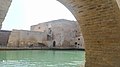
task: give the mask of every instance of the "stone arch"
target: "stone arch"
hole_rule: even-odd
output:
[[[120,11],[116,2],[116,1],[120,2],[119,0],[57,0],[60,2],[68,8],[73,14],[79,23],[84,37],[85,43],[86,58],[86,62],[85,67],[120,67],[119,61],[120,61],[120,30],[119,32],[120,26]],[[5,9],[2,9],[1,13],[0,14],[1,19],[0,20],[0,26],[1,28],[1,24],[4,19],[9,6],[11,2],[11,0],[1,0],[0,3],[2,3],[0,6],[6,5]],[[1,10],[1,6],[0,8]],[[6,2],[3,2],[4,1]],[[5,3],[7,4],[4,4]]]
[[[60,2],[70,10],[77,20],[79,22],[82,32],[85,42],[86,60],[85,67],[119,67],[120,65],[119,63],[120,59],[120,53],[119,55],[120,47],[120,30],[119,32],[120,26],[120,12],[118,6],[116,2],[116,0],[57,0]]]

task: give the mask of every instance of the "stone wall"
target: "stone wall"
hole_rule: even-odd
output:
[[[116,0],[58,0],[67,7],[73,14],[76,18],[80,25],[85,42],[86,58],[86,62],[85,67],[120,67],[120,62],[119,64],[120,58],[120,11],[116,2]]]
[[[74,21],[67,20],[63,19],[58,19],[60,20],[55,20],[46,22],[44,23],[40,23],[36,25],[31,26],[31,30],[34,31],[46,32],[48,37],[48,39],[47,39],[49,47],[53,47],[53,42],[55,42],[55,47],[75,47],[75,42],[80,43],[79,42],[81,42],[81,44],[82,45],[84,45],[83,42],[82,43],[81,40],[84,41],[82,39],[78,41],[77,40],[78,37],[83,38],[81,37],[83,36],[79,34],[81,34],[79,24],[78,26],[78,22]],[[78,45],[80,44],[76,44]],[[50,38],[52,39],[49,39]]]
[[[84,48],[84,42],[83,38],[81,33],[80,35],[80,31],[78,23],[74,21],[64,20],[66,19],[62,19],[58,20],[51,21],[44,23],[40,23],[36,25],[31,26],[31,31],[23,30],[14,30],[12,31],[10,36],[9,39],[7,46],[10,47],[40,47],[42,44],[42,46],[51,47],[63,47],[61,48],[69,47]]]
[[[70,42],[70,44],[77,48],[85,49],[84,40],[83,35],[82,37],[82,33],[79,37],[73,38]]]
[[[2,23],[4,20],[7,13],[7,12],[12,0],[0,0],[0,30],[2,26]]]
[[[11,33],[10,38],[9,36],[9,40],[7,46],[10,47],[41,47],[41,45],[44,46],[42,43],[44,42],[45,38],[45,33],[34,31],[18,30],[13,30]]]
[[[116,2],[116,0],[58,0],[62,3],[71,11],[76,18],[77,20],[80,24],[81,29],[85,40],[86,50],[86,67],[120,67],[120,62],[119,64],[120,58],[120,30],[119,32],[120,26],[120,11]],[[3,20],[3,17],[0,21],[0,24]],[[0,3],[2,3],[3,0],[0,0]],[[0,11],[0,12],[4,12],[5,11]],[[9,0],[5,0],[3,1],[7,1]],[[0,16],[2,16],[1,14]],[[1,4],[0,5],[1,7]]]
[[[0,30],[0,47],[6,47],[8,42],[9,36],[11,32],[11,31]]]

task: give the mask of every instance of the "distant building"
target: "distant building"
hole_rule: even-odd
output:
[[[11,32],[12,31],[0,30],[0,47],[6,47],[8,42],[9,36]]]
[[[46,40],[48,44],[49,47],[71,47],[84,48],[84,41],[82,35],[80,31],[80,28],[78,22],[74,21],[67,20],[63,19],[58,19],[60,20],[55,20],[43,23],[40,23],[36,25],[31,26],[31,31],[38,31],[42,32],[47,33],[46,37],[47,35],[47,40]],[[79,40],[76,39],[79,38]],[[77,44],[74,43],[78,42],[77,43]]]
[[[54,47],[63,47],[61,48],[67,47],[82,48],[84,49],[84,40],[82,34],[81,34],[79,25],[76,21],[72,21],[63,19],[58,19],[60,20],[55,20],[44,23],[40,23],[36,25],[31,26],[31,30],[30,31],[24,30],[13,30],[10,35],[9,38],[7,46],[10,47],[51,47],[49,48]]]
[[[43,32],[32,31],[22,30],[13,30],[11,33],[11,34],[9,38],[9,40],[7,46],[10,47],[36,47],[47,46],[45,44],[45,40],[44,40],[46,36],[45,35]],[[43,45],[43,43],[44,43],[44,44]]]

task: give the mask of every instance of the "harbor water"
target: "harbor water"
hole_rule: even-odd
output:
[[[71,51],[73,50],[68,51],[67,49],[67,51],[63,50],[65,51],[59,50],[61,51],[57,50],[12,50],[10,51],[0,51],[0,67],[80,67],[81,64],[84,64],[85,60],[84,62],[85,58],[85,53],[86,52],[77,50],[75,51]]]

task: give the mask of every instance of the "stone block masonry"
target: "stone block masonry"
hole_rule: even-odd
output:
[[[118,7],[119,1],[117,0],[57,0],[59,1],[67,7],[73,14],[76,18],[80,25],[85,41],[86,58],[86,62],[85,67],[120,67],[120,29],[120,11]],[[5,5],[10,4],[11,0],[0,0],[0,7],[0,12],[2,12],[4,13],[0,13],[0,27],[1,29],[1,24],[4,19],[6,13],[6,9],[5,10],[5,14],[4,11],[2,10],[1,10],[2,8],[7,8],[2,6]],[[118,4],[115,2],[118,1]],[[9,7],[8,5],[7,7]],[[3,14],[5,15],[2,15]]]
[[[58,0],[67,7],[73,14],[76,18],[80,25],[85,42],[86,58],[86,62],[85,67],[120,67],[120,35],[120,30],[119,32],[120,26],[120,11],[116,2],[116,0]]]
[[[83,48],[84,48],[84,40],[80,31],[80,26],[79,28],[78,22],[74,21],[72,21],[64,19],[57,19],[59,20],[54,20],[43,23],[40,23],[36,25],[32,25],[31,27],[31,31],[37,31],[46,33],[47,39],[48,40],[46,40],[49,47],[65,47],[63,48],[68,47]],[[53,44],[54,42],[54,46]]]
[[[7,13],[9,7],[12,1],[13,0],[0,0],[0,30],[2,26],[2,23],[4,20]]]
[[[16,48],[17,46],[17,48],[21,47],[25,48],[26,47],[41,47],[41,45],[44,46],[46,45],[40,43],[43,43],[43,39],[45,38],[45,34],[41,32],[34,31],[20,30],[13,30],[10,35],[9,38],[8,42],[7,47],[11,47]]]
[[[6,47],[8,42],[9,36],[11,32],[12,31],[0,30],[0,47]]]

